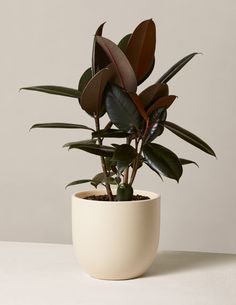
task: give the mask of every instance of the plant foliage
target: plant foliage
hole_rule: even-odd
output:
[[[117,185],[117,195],[116,200],[132,200],[133,190],[132,186],[138,170],[145,164],[161,178],[165,176],[178,182],[182,175],[183,165],[192,164],[199,165],[195,162],[184,158],[179,158],[174,152],[154,141],[167,129],[182,139],[208,154],[215,156],[214,152],[208,144],[192,133],[174,123],[167,121],[167,110],[176,100],[176,95],[169,95],[169,88],[167,84],[198,52],[191,53],[180,60],[162,75],[157,82],[149,86],[138,94],[137,87],[146,80],[153,70],[156,60],[155,56],[156,40],[156,26],[152,19],[142,21],[132,32],[124,36],[118,44],[103,36],[104,23],[99,26],[95,33],[93,44],[91,65],[82,74],[79,80],[78,89],[50,85],[26,87],[22,89],[69,97],[77,99],[82,109],[94,119],[94,128],[75,123],[39,123],[32,126],[32,128],[51,128],[82,129],[91,134],[88,139],[67,143],[63,146],[69,149],[78,149],[100,157],[102,171],[91,178],[77,180],[70,183],[65,187],[88,183],[97,188],[100,184],[105,187],[110,200],[114,199],[111,190],[111,185]],[[108,138],[124,140],[122,144],[105,145],[104,141]],[[100,118],[107,113],[108,121],[102,128]]]

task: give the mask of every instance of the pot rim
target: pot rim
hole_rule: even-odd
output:
[[[109,204],[109,205],[113,204],[117,205],[118,202],[120,204],[118,205],[129,204],[133,204],[138,203],[136,204],[144,203],[148,203],[154,201],[152,200],[160,199],[161,195],[150,191],[140,190],[138,190],[134,189],[134,194],[138,194],[147,196],[150,198],[148,199],[141,200],[123,201],[106,201],[94,200],[84,199],[84,197],[86,197],[92,194],[93,195],[99,194],[101,195],[107,192],[105,191],[107,190],[98,189],[96,190],[89,190],[77,192],[72,194],[72,199],[79,199],[81,203],[82,202],[88,204],[94,203],[92,204],[99,203],[100,205],[103,204]],[[115,189],[112,189],[113,194],[115,193]]]

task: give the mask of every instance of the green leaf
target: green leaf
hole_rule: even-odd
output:
[[[120,183],[121,179],[118,177],[112,177],[108,176],[110,177],[105,177],[104,180],[105,183],[112,185],[118,185]]]
[[[110,69],[105,68],[101,70],[95,75],[95,76],[90,79],[82,93],[80,100],[80,104],[83,110],[84,110],[89,114],[94,117],[94,114],[98,115],[99,117],[103,115],[104,111],[102,110],[103,92],[108,82],[111,78],[112,77],[112,73]]]
[[[82,129],[94,131],[95,130],[91,128],[84,125],[79,124],[63,123],[39,123],[32,126],[31,129],[36,128],[57,128],[74,129]]]
[[[153,66],[155,49],[156,41],[156,32],[155,23],[151,20],[146,20],[142,22],[137,26],[132,35],[130,39],[127,47],[125,53],[135,72],[137,79],[138,84],[140,84]]]
[[[134,70],[133,69],[124,53],[121,50],[115,43],[108,39],[100,36],[96,36],[96,40],[99,45],[100,45],[107,55],[111,62],[112,62],[118,78],[118,85],[130,92],[136,92],[137,86],[137,82]]]
[[[176,97],[177,96],[171,95],[167,95],[169,96],[165,96],[158,99],[154,102],[153,101],[152,105],[148,108],[147,113],[148,114],[152,113],[158,109],[162,108],[166,108],[166,109],[170,107],[171,104],[175,101]]]
[[[164,124],[164,126],[176,135],[178,136],[189,143],[203,151],[213,156],[216,156],[214,152],[211,147],[197,136],[183,128],[171,122],[167,121]]]
[[[67,184],[65,188],[67,188],[67,187],[76,185],[86,183],[91,182],[91,179],[82,179],[80,180],[74,181],[68,184]]]
[[[198,168],[199,166],[196,162],[189,160],[181,158],[179,158],[181,164],[184,165],[191,164],[195,164]]]
[[[88,144],[84,143],[73,143],[72,141],[71,145],[68,145],[69,143],[63,146],[65,147],[69,146],[69,149],[79,149],[87,152],[93,154],[106,157],[112,157],[115,150],[114,147],[101,145],[89,143]]]
[[[157,82],[158,83],[166,83],[186,65],[195,55],[200,54],[196,52],[194,53],[192,53],[186,56],[182,59],[180,60],[174,65],[163,75],[161,77]]]
[[[150,143],[144,145],[143,151],[145,159],[149,166],[155,171],[169,178],[174,179],[178,182],[182,174],[182,166],[180,162],[178,157],[170,150],[158,144]]]
[[[78,85],[79,91],[82,94],[87,84],[92,77],[92,69],[90,68],[88,68],[82,75],[79,81],[79,87]]]
[[[127,161],[131,162],[133,159],[137,157],[137,153],[136,151],[131,145],[127,144],[123,144],[121,145],[120,145],[116,148],[112,159],[115,161]]]
[[[141,118],[139,113],[128,93],[123,90],[119,87],[115,85],[110,85],[107,89],[105,93],[105,98],[106,110],[110,119],[115,126],[119,129],[123,131],[128,131],[134,127],[138,130],[141,122]]]
[[[91,185],[93,185],[96,189],[98,185],[104,182],[105,177],[106,177],[102,171],[101,173],[99,173],[93,177],[93,179],[91,181]]]
[[[94,138],[127,138],[129,135],[130,134],[121,130],[115,129],[101,129],[103,130],[95,131],[92,134],[93,139]]]
[[[119,178],[118,180],[116,176],[115,178],[111,176],[106,177],[103,172],[101,172],[94,176],[92,180],[91,181],[91,185],[93,185],[96,189],[99,184],[105,184],[103,183],[110,184],[118,184]]]
[[[148,87],[139,94],[140,97],[143,103],[145,109],[146,109],[151,106],[151,104],[160,98],[168,95],[169,93],[168,85],[163,83],[158,83]]]
[[[128,34],[122,38],[118,44],[118,47],[125,53],[128,43],[132,34],[130,34],[132,33]]]
[[[79,92],[78,90],[65,87],[57,86],[52,86],[45,85],[41,86],[38,86],[26,87],[19,89],[22,90],[28,90],[41,92],[51,94],[58,95],[75,98],[79,98],[80,94],[80,90]]]

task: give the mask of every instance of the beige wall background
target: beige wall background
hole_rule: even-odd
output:
[[[66,243],[71,243],[70,198],[72,193],[84,189],[82,186],[65,191],[64,187],[68,182],[81,178],[89,178],[100,170],[97,157],[78,151],[69,152],[61,147],[67,142],[86,138],[86,131],[54,130],[34,130],[29,133],[30,126],[35,123],[55,121],[72,122],[92,125],[93,121],[78,107],[78,103],[72,99],[31,92],[18,92],[20,87],[33,85],[52,84],[72,87],[76,88],[80,75],[90,64],[91,49],[94,32],[98,25],[107,20],[104,35],[117,41],[127,33],[131,32],[140,21],[152,17],[157,25],[157,58],[155,70],[145,86],[154,83],[162,73],[179,59],[193,51],[198,51],[204,53],[195,58],[169,83],[172,93],[178,95],[179,99],[169,111],[169,119],[199,135],[213,147],[217,154],[218,160],[206,155],[167,131],[160,139],[160,143],[172,149],[181,156],[195,160],[200,165],[199,169],[190,165],[185,167],[183,177],[179,185],[167,178],[163,184],[155,174],[147,169],[141,170],[135,184],[136,188],[154,191],[162,194],[162,203],[161,248],[168,249],[236,253],[235,146],[236,130],[235,121],[236,103],[235,98],[236,44],[235,40],[236,18],[236,2],[232,0],[219,1],[207,0],[192,1],[188,0],[172,1],[161,0],[145,1],[121,1],[43,0],[39,1],[27,0],[9,0],[0,2],[0,34],[1,38],[0,75],[1,79],[0,102],[1,171],[0,182],[0,240]]]

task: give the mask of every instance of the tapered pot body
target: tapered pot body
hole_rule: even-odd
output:
[[[105,193],[102,191],[97,190],[77,193],[72,196],[72,231],[73,245],[80,264],[83,270],[95,278],[111,280],[123,280],[137,277],[143,274],[151,265],[156,255],[159,241],[160,229],[160,196],[154,193],[143,191],[135,191],[134,193],[149,197],[150,199],[138,201],[129,201],[113,202],[89,200],[83,198],[93,195],[100,195]]]

